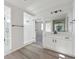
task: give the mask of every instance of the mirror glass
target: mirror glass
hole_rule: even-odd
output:
[[[65,32],[65,19],[61,20],[53,20],[53,31],[61,32]]]

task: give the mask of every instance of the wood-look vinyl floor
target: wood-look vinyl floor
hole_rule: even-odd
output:
[[[26,46],[21,49],[10,54],[4,57],[6,59],[74,59],[76,58],[72,57],[69,56],[65,55],[64,54],[65,58],[61,57],[59,57],[59,53],[53,51],[47,50],[49,49],[44,49],[40,46],[35,44],[31,44],[27,46]]]

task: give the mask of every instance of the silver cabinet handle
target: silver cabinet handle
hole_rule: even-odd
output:
[[[5,39],[4,37],[4,41],[5,43]]]
[[[65,37],[65,39],[69,39],[69,37]]]
[[[55,44],[57,42],[55,39]]]
[[[54,43],[54,40],[53,41]]]

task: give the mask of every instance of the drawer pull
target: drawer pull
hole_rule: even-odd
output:
[[[56,39],[55,42],[56,44]]]
[[[69,39],[69,37],[65,37],[65,39]]]

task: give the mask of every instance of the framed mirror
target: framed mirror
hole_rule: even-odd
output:
[[[54,31],[59,32],[65,32],[66,30],[65,31],[65,26],[66,24],[65,19],[62,19],[58,20],[53,20],[53,31],[56,32]]]

